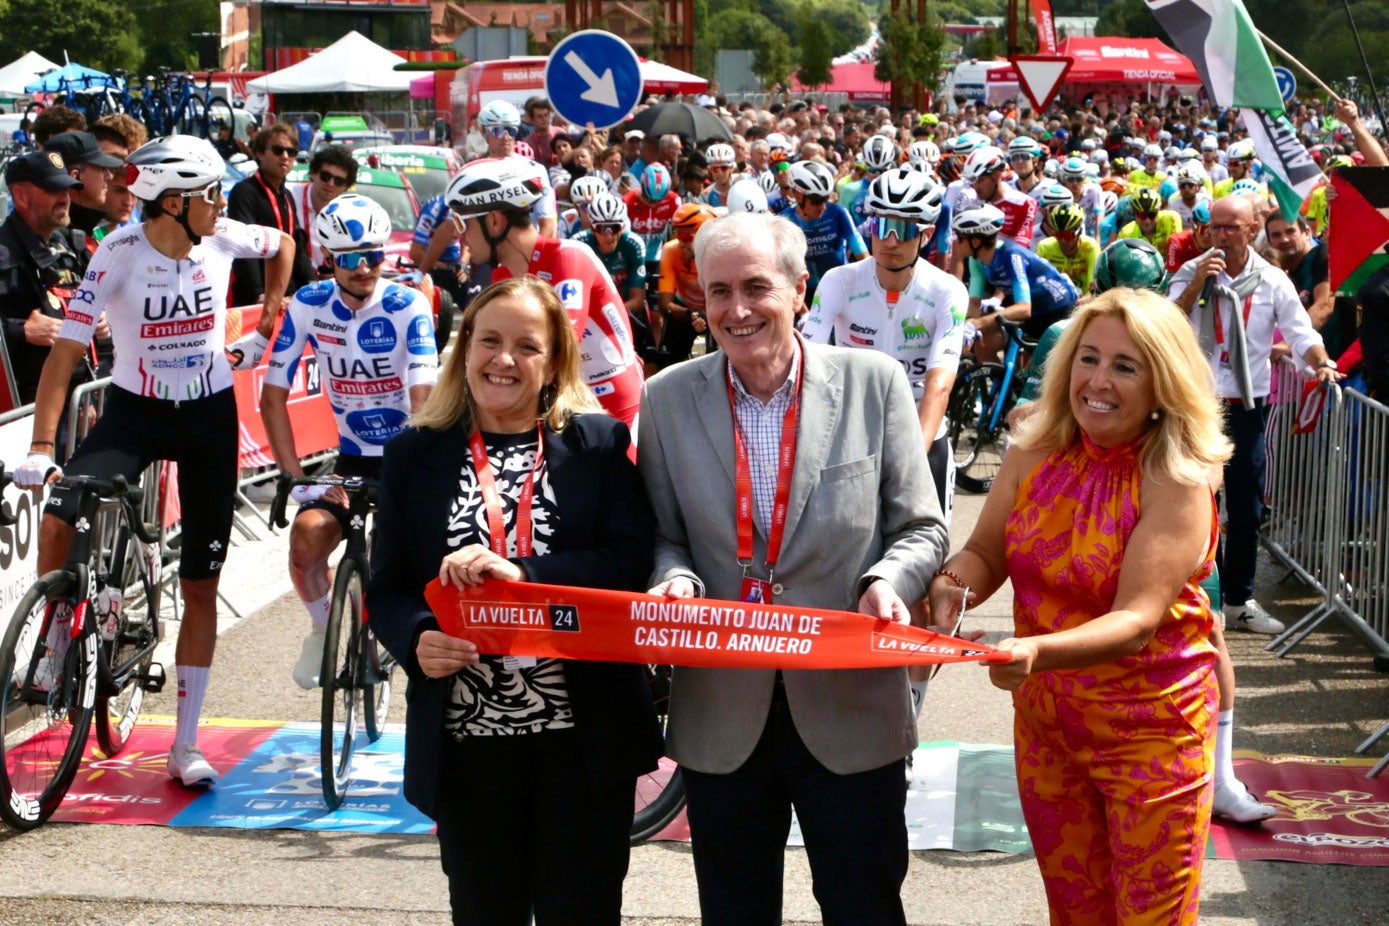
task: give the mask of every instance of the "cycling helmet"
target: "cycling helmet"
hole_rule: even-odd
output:
[[[483,107],[478,116],[478,121],[481,128],[506,127],[519,128],[521,120],[520,113],[514,105],[503,100],[494,100]]]
[[[730,214],[737,212],[753,212],[764,213],[769,212],[768,198],[762,187],[756,181],[748,179],[740,179],[731,185],[726,203],[727,209]]]
[[[908,151],[908,158],[910,163],[924,163],[932,165],[938,164],[941,158],[940,148],[933,142],[923,139],[912,144]]]
[[[979,149],[990,145],[990,139],[981,133],[972,131],[968,131],[955,138],[952,145],[952,153],[958,156],[967,156]]]
[[[777,179],[776,174],[771,171],[765,171],[758,175],[756,179],[762,190],[769,196],[780,195],[780,186]]]
[[[968,157],[965,162],[962,174],[964,180],[971,183],[984,176],[1004,169],[1007,165],[1006,156],[1002,150],[992,145],[985,145],[974,150]]]
[[[1002,230],[1005,219],[1004,212],[989,204],[975,203],[955,214],[952,220],[952,229],[957,235],[964,236],[992,237],[998,235]]]
[[[522,141],[516,141],[513,147],[513,155],[534,161],[534,149],[528,142]]]
[[[1181,153],[1181,149],[1173,145],[1169,145],[1164,150],[1163,157],[1169,164],[1179,159]]]
[[[860,160],[870,172],[879,173],[887,170],[896,165],[900,159],[899,150],[895,143],[887,136],[879,134],[869,138],[864,142]]]
[[[1063,185],[1056,182],[1049,182],[1041,191],[1038,197],[1039,205],[1044,208],[1050,208],[1059,205],[1074,203],[1074,195]]]
[[[1117,156],[1111,160],[1111,170],[1115,173],[1126,173],[1133,169],[1129,158],[1121,156]]]
[[[622,222],[625,228],[628,219],[628,211],[624,201],[605,190],[589,202],[587,211],[590,219],[593,223],[611,223]]]
[[[1235,182],[1230,189],[1231,195],[1263,195],[1263,190],[1257,182],[1246,177]]]
[[[1152,290],[1160,293],[1164,292],[1167,276],[1163,257],[1153,245],[1140,238],[1119,239],[1104,250],[1095,262],[1094,277],[1097,290],[1101,292],[1117,287]]]
[[[723,143],[717,143],[709,146],[705,152],[705,158],[708,166],[723,165],[730,166],[736,164],[736,155],[734,149],[731,145]]]
[[[649,165],[644,169],[640,179],[640,186],[642,194],[648,201],[656,202],[665,198],[671,190],[671,179],[669,171],[664,164],[654,163]]]
[[[1248,140],[1242,140],[1232,143],[1227,150],[1227,160],[1248,161],[1253,160],[1256,156],[1255,148],[1252,142]]]
[[[1084,152],[1091,152],[1096,149],[1097,143],[1094,138],[1084,138],[1081,143],[1081,150]]]
[[[1183,162],[1198,160],[1200,156],[1196,149],[1188,146],[1181,149],[1178,156],[1179,160]]]
[[[1160,194],[1151,188],[1147,187],[1141,187],[1132,195],[1131,202],[1134,213],[1156,213],[1162,208],[1162,200]]]
[[[126,162],[126,176],[130,192],[139,199],[147,202],[156,200],[166,193],[202,189],[221,179],[225,171],[225,163],[209,141],[189,135],[172,135],[154,139],[132,152]]]
[[[1163,154],[1162,148],[1156,144],[1147,144],[1143,150],[1142,155],[1145,159],[1149,157],[1161,158]]]
[[[1204,169],[1198,161],[1188,161],[1180,166],[1176,172],[1176,181],[1178,185],[1185,184],[1195,184],[1204,185],[1207,175]]]
[[[827,165],[816,161],[805,160],[793,163],[788,170],[789,180],[791,187],[807,195],[829,196],[833,193],[835,178],[833,172]]]
[[[339,252],[374,250],[383,247],[390,237],[392,230],[389,215],[381,205],[358,193],[346,193],[333,199],[316,216],[313,223],[313,234],[316,242],[330,252]]]
[[[678,208],[672,217],[671,224],[677,234],[695,234],[704,223],[716,217],[711,207],[701,203],[685,203]]]
[[[1037,143],[1031,137],[1023,135],[1015,138],[1009,143],[1007,151],[1009,155],[1025,154],[1035,156],[1037,151]]]
[[[1192,222],[1195,224],[1208,225],[1211,220],[1210,210],[1211,206],[1210,201],[1203,199],[1198,202],[1192,209]]]
[[[885,173],[870,183],[864,203],[864,211],[871,215],[887,215],[913,219],[922,224],[934,224],[940,214],[943,197],[941,187],[928,176],[910,167],[901,167]]]
[[[1117,207],[1118,199],[1118,194],[1111,190],[1106,190],[1101,193],[1100,199],[1102,212],[1106,215],[1113,213]]]
[[[570,199],[573,203],[587,205],[603,194],[609,193],[609,184],[603,179],[596,175],[587,175],[573,181],[569,188]]]
[[[1106,164],[1109,160],[1109,156],[1106,150],[1101,148],[1093,151],[1090,156],[1091,162],[1095,164]]]
[[[1159,132],[1158,136],[1159,142],[1166,144],[1172,141],[1173,137],[1172,133],[1165,129]]]
[[[1060,177],[1063,181],[1078,180],[1084,180],[1087,175],[1088,160],[1081,157],[1074,156],[1066,158],[1061,164],[1059,171]]]
[[[1058,161],[1054,158],[1048,158],[1044,164],[1042,171],[1043,175],[1051,179],[1058,178],[1060,166]]]
[[[1333,169],[1350,167],[1354,166],[1354,161],[1349,157],[1345,155],[1334,155],[1327,159],[1324,169],[1328,172]]]
[[[773,132],[766,136],[766,141],[770,149],[789,152],[791,148],[791,144],[784,134],[777,132]]]
[[[1215,151],[1219,149],[1219,142],[1213,134],[1208,134],[1200,141],[1200,147],[1201,151]]]
[[[1047,214],[1048,222],[1053,230],[1061,232],[1082,232],[1085,221],[1085,213],[1083,207],[1072,203],[1052,207]]]
[[[547,170],[534,162],[514,157],[476,160],[465,165],[450,182],[445,193],[445,202],[451,211],[464,218],[482,215],[494,210],[516,209],[527,210],[547,193]]]

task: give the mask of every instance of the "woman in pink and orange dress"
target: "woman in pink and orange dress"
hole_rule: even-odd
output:
[[[935,575],[930,592],[934,623],[950,625],[964,595],[981,602],[1008,580],[1013,583],[1015,636],[998,644],[1014,658],[990,669],[992,683],[1013,693],[1017,774],[1021,800],[1055,924],[1196,924],[1201,867],[1210,820],[1217,688],[1210,602],[1200,584],[1213,568],[1218,528],[1209,477],[1230,453],[1208,369],[1187,319],[1167,300],[1151,292],[1118,289],[1080,308],[1049,359],[1040,407],[1013,441],[970,541]]]

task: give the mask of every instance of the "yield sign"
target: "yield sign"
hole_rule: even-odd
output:
[[[1026,55],[1014,55],[1009,57],[1017,73],[1019,83],[1039,115],[1047,109],[1073,63],[1074,59],[1068,56]]]

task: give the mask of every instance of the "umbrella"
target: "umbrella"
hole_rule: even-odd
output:
[[[25,93],[54,93],[71,89],[82,90],[107,86],[119,86],[119,82],[111,78],[108,74],[77,63],[68,63],[62,67],[47,73],[37,82],[28,84],[25,88]],[[87,83],[82,78],[91,78]]]
[[[652,106],[638,113],[622,126],[627,130],[640,129],[648,135],[677,134],[692,140],[703,140],[709,138],[732,140],[732,135],[723,121],[708,110],[689,103],[673,102]]]

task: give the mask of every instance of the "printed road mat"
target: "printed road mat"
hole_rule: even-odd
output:
[[[215,789],[187,790],[169,780],[164,765],[173,733],[173,718],[145,717],[117,757],[104,757],[92,737],[84,761],[55,821],[260,829],[286,828],[367,833],[432,833],[432,823],[402,798],[404,727],[392,724],[374,745],[359,733],[348,796],[336,811],[328,811],[321,794],[318,724],[228,720],[208,721],[200,731],[200,745],[222,777]],[[1239,860],[1269,859],[1312,863],[1389,866],[1389,777],[1365,778],[1374,760],[1236,753],[1237,772],[1256,794],[1279,809],[1275,818],[1255,827],[1214,825],[1206,857]],[[922,744],[915,754],[906,810],[910,848],[917,850],[1028,852],[1030,846],[1020,810],[1010,747],[934,742]],[[689,838],[683,815],[655,838],[680,841]],[[799,828],[793,825],[789,845],[802,845]]]

